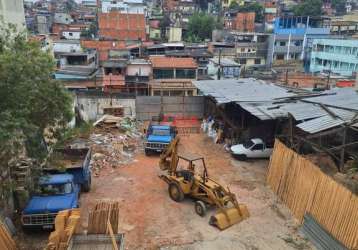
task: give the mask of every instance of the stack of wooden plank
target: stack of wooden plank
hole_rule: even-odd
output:
[[[65,250],[67,249],[71,239],[74,234],[80,219],[80,209],[74,209],[68,210],[60,211],[56,217],[55,222],[55,231],[52,232],[49,237],[49,241],[47,245],[46,250]]]
[[[109,233],[108,230],[108,223],[110,224],[114,234],[118,233],[119,206],[119,202],[100,202],[95,205],[94,210],[89,213],[88,228],[88,234],[105,234]]]
[[[0,222],[0,249],[3,250],[16,250],[17,248],[15,242],[12,238],[4,225]]]

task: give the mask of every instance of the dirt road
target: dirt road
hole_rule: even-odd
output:
[[[158,165],[158,156],[146,157],[143,152],[139,153],[133,163],[113,169],[109,168],[102,169],[99,176],[93,178],[92,192],[81,195],[82,225],[84,229],[87,223],[85,219],[89,210],[99,200],[119,200],[121,205],[121,217],[120,228],[125,234],[125,243],[126,249],[273,249],[311,249],[310,245],[297,234],[297,228],[288,210],[278,203],[273,194],[265,184],[265,174],[268,161],[239,162],[233,159],[220,145],[215,145],[206,135],[192,135],[181,139],[181,143],[187,151],[199,154],[205,157],[210,176],[230,188],[237,196],[239,201],[247,205],[251,214],[250,218],[223,231],[210,226],[208,222],[211,215],[214,211],[210,211],[204,218],[198,216],[194,210],[193,202],[188,200],[178,204],[169,198],[166,184],[157,177],[160,172]]]

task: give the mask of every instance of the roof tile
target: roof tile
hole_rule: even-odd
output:
[[[166,57],[168,56],[150,56],[149,60],[151,61],[153,68],[194,68],[196,69],[198,67],[197,64],[194,59],[190,57],[188,58]]]

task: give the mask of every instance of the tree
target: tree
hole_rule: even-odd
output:
[[[346,14],[346,9],[345,4],[346,6],[346,1],[344,0],[332,0],[331,5],[332,3],[332,9],[333,7],[336,11],[336,13],[341,15]]]
[[[89,28],[82,31],[81,33],[81,37],[87,38],[91,38],[92,39],[97,36],[97,24],[95,23],[91,23]]]
[[[229,6],[229,9],[234,10],[238,9],[239,7],[239,3],[238,5],[237,1],[232,1]]]
[[[249,3],[242,6],[239,6],[239,12],[255,12],[255,22],[262,22],[263,20],[264,14],[264,10],[263,6],[259,3],[255,2],[251,2],[253,3]]]
[[[15,159],[20,152],[26,151],[28,156],[41,161],[46,155],[42,147],[44,140],[44,133],[51,128],[64,128],[72,116],[72,100],[70,95],[66,91],[63,86],[53,79],[55,63],[52,57],[49,53],[42,51],[37,43],[27,41],[25,34],[17,32],[14,26],[6,26],[0,22],[0,138],[0,172],[9,171],[9,161]],[[4,190],[4,186],[0,185],[0,192]],[[54,132],[59,130],[52,129]]]
[[[323,6],[322,0],[306,0],[293,7],[293,13],[297,16],[318,16],[322,15],[322,4]]]
[[[203,41],[206,39],[210,39],[212,35],[212,31],[216,28],[219,28],[220,25],[218,24],[213,16],[202,13],[196,13],[189,18],[187,34],[186,35],[186,40],[190,42],[198,42]]]

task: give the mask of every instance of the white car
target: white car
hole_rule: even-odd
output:
[[[272,153],[273,149],[272,147],[266,147],[266,144],[262,141],[264,140],[257,138],[253,138],[255,139],[251,139],[246,142],[245,143],[231,146],[231,154],[239,159],[244,160],[248,158],[269,158]]]

